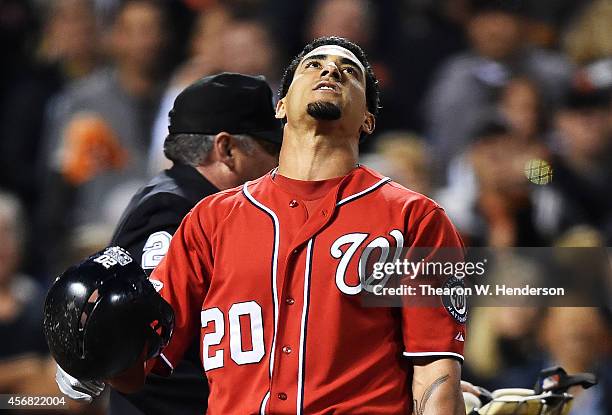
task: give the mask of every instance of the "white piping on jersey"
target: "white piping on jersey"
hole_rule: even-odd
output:
[[[272,217],[274,224],[274,246],[272,266],[272,283],[274,312],[274,331],[272,344],[269,361],[269,374],[271,379],[273,371],[278,321],[278,304],[277,281],[277,270],[278,262],[279,240],[280,236],[279,229],[279,221],[277,215],[272,210],[255,199],[249,192],[248,187],[249,182],[246,182],[243,186],[243,191],[246,197],[255,205],[267,213]],[[262,407],[261,411],[262,415],[265,413],[265,404],[262,403]],[[271,391],[268,391],[264,400],[269,397]]]
[[[304,279],[304,290],[302,314],[301,320],[300,339],[299,350],[298,371],[297,394],[297,399],[296,414],[303,414],[303,382],[305,346],[306,336],[306,329],[309,304],[310,280],[312,253],[313,237],[308,242],[307,249],[305,270]]]
[[[260,415],[265,415],[265,409],[268,401],[270,397],[270,390],[268,390],[261,404],[260,409]]]
[[[414,353],[408,352],[403,352],[403,355],[409,357],[421,357],[442,356],[449,356],[459,358],[462,362],[464,361],[464,357],[460,354],[452,352],[412,352]]]
[[[166,364],[170,367],[171,371],[175,370],[174,369],[173,365],[171,363],[166,357],[163,353],[160,353],[160,356],[165,363]]]
[[[347,197],[343,199],[336,203],[336,206],[340,206],[362,196],[363,195],[370,192],[374,190],[391,180],[389,177],[383,177],[383,178],[373,185],[362,191]]]

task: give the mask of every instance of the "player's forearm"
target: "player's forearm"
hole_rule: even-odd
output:
[[[414,400],[414,415],[465,415],[465,408],[462,396],[457,390],[456,382],[450,382],[448,375],[442,375],[424,388],[423,392],[419,395],[415,395]]]
[[[460,374],[461,372],[459,363],[450,359],[442,359],[434,361],[422,361],[415,364],[414,371],[412,392],[413,390],[414,415],[465,415],[465,410],[460,385]]]

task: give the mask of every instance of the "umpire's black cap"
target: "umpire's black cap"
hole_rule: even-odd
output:
[[[217,134],[223,131],[233,134],[248,134],[275,143],[282,143],[282,129],[280,120],[276,119],[273,104],[272,91],[263,76],[252,76],[225,72],[200,79],[181,92],[177,97],[169,114],[169,130],[171,134],[181,133],[204,134]]]

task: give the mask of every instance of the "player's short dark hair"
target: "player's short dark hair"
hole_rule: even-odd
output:
[[[286,95],[293,78],[298,65],[306,54],[319,47],[325,45],[336,45],[344,48],[350,51],[357,57],[364,67],[366,71],[366,100],[368,111],[377,117],[380,107],[380,94],[378,81],[375,75],[364,51],[356,44],[344,38],[335,36],[318,38],[307,44],[304,48],[291,62],[285,70],[280,85],[278,94],[281,99]]]

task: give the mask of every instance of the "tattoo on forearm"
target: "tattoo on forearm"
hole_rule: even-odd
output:
[[[428,401],[436,389],[450,378],[449,374],[442,376],[435,380],[430,386],[426,388],[420,400],[414,399],[414,415],[422,415],[425,413],[425,409]]]

